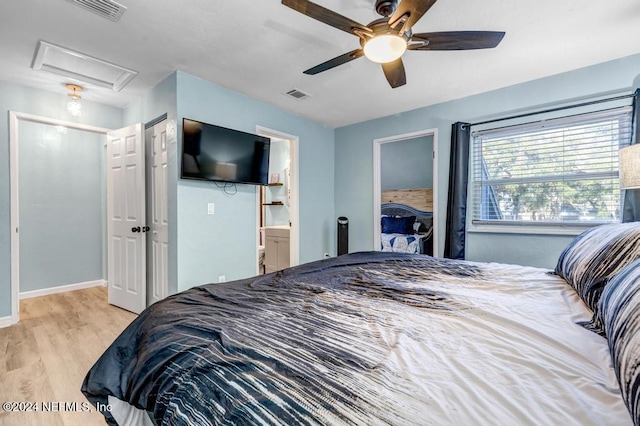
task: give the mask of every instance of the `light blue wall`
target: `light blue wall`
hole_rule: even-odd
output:
[[[6,119],[0,120],[0,317],[10,316],[11,304],[10,262],[10,203],[9,160],[9,142],[8,111],[13,111],[93,125],[108,128],[117,128],[122,126],[123,113],[121,109],[83,100],[83,117],[75,118],[70,117],[66,110],[67,95],[63,94],[57,94],[11,83],[0,81],[0,109]]]
[[[381,172],[381,190],[408,189],[431,187],[433,186],[433,136],[425,136],[417,138],[382,144],[380,152]]]
[[[131,103],[125,108],[123,120],[126,125],[148,122],[166,113],[168,119],[176,119],[177,97],[176,90],[177,92],[177,74],[174,72],[148,91],[136,101]]]
[[[103,226],[106,220],[103,201],[104,175],[104,151],[105,135],[70,129],[58,129],[54,126],[24,121],[20,125],[19,169],[20,237],[20,291],[22,292],[103,279]]]
[[[124,122],[126,126],[138,123],[147,123],[167,113],[167,196],[169,229],[168,242],[168,292],[172,294],[178,292],[177,263],[178,254],[177,245],[177,197],[177,182],[178,172],[177,149],[177,73],[174,72],[144,94],[141,98],[127,106],[124,113]]]
[[[299,137],[300,263],[321,259],[324,252],[335,253],[334,178],[334,133],[332,129],[284,111],[265,103],[178,71],[177,75],[178,113],[179,136],[181,132],[181,119],[185,117],[250,133],[256,133],[256,125]],[[178,241],[178,290],[218,280],[218,276],[225,274],[227,281],[256,275],[256,261],[257,187],[250,185],[237,185],[238,194],[228,195],[213,183],[184,180],[179,180],[177,189]],[[215,215],[207,215],[207,203],[215,203]]]
[[[373,140],[420,130],[438,128],[438,156],[437,160],[439,189],[437,204],[439,219],[438,225],[440,254],[444,244],[444,238],[449,166],[449,152],[451,124],[457,121],[475,122],[531,110],[591,99],[598,96],[622,92],[631,93],[634,87],[640,86],[640,54],[628,57],[461,99],[422,108],[399,114],[336,129],[335,138],[335,168],[336,184],[335,198],[336,214],[350,217],[351,250],[370,250],[373,246],[372,182]],[[491,234],[469,233],[467,239],[467,258],[471,260],[516,263],[552,268],[562,248],[571,240],[572,236],[554,236],[516,237],[512,234]],[[474,84],[471,80],[460,84]]]

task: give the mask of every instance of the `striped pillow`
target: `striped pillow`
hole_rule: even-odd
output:
[[[601,297],[599,310],[602,317],[615,370],[620,386],[623,398],[630,412],[635,425],[640,425],[640,259],[629,265],[617,274],[605,287]]]
[[[598,301],[605,285],[615,274],[627,265],[640,257],[640,223],[635,221],[630,223],[620,223],[603,225],[589,229],[578,236],[566,247],[560,256],[555,270],[556,274],[562,276],[577,292],[594,313],[596,331],[598,331]]]

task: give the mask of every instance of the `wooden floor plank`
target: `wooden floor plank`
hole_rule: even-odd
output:
[[[4,402],[8,401],[28,404],[29,406],[21,409],[31,411],[17,411],[9,412],[1,411],[0,416],[0,424],[5,425],[64,425],[61,414],[57,412],[42,412],[42,401],[49,401],[53,393],[46,369],[42,362],[38,362],[27,367],[10,371],[4,376],[2,381],[3,385],[0,391],[0,400]]]
[[[6,370],[9,371],[31,366],[30,365],[39,361],[39,353],[35,339],[31,328],[25,324],[20,323],[9,328],[7,335],[7,343],[5,355]]]
[[[96,287],[76,291],[22,300],[20,304],[21,321],[17,324],[0,330],[0,401],[35,402],[38,406],[38,412],[5,412],[0,409],[0,426],[45,425],[73,426],[78,425],[104,425],[104,418],[91,406],[83,405],[87,402],[80,390],[84,376],[100,355],[136,316],[136,315],[108,304],[106,287]],[[43,413],[43,408],[52,410]],[[85,412],[88,407],[94,412]]]

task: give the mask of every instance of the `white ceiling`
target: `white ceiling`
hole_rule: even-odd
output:
[[[506,31],[506,36],[498,47],[490,50],[445,52],[409,51],[403,56],[408,84],[396,89],[390,89],[379,66],[363,58],[314,76],[303,75],[302,71],[360,46],[357,37],[318,22],[281,5],[279,0],[118,0],[128,8],[117,24],[64,0],[1,0],[0,5],[0,79],[65,94],[64,86],[69,80],[44,71],[34,71],[30,67],[38,40],[48,41],[138,71],[138,76],[119,93],[85,83],[84,99],[124,107],[177,69],[332,127],[337,127],[466,96],[626,56],[640,52],[640,0],[539,0],[532,2],[505,0],[439,0],[413,28],[413,32],[460,30]],[[321,5],[364,24],[379,18],[372,7],[376,0],[315,0]],[[282,94],[294,87],[313,95],[300,102]]]

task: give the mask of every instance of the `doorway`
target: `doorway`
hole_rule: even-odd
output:
[[[278,131],[257,126],[256,130],[258,135],[271,138],[270,151],[268,185],[259,187],[256,198],[257,212],[256,237],[257,259],[257,274],[269,273],[299,264],[298,184],[298,138]]]
[[[21,296],[32,297],[107,284],[111,275],[123,276],[126,292],[130,293],[131,287],[126,281],[131,274],[109,274],[109,265],[115,256],[109,256],[108,183],[108,146],[115,131],[103,128],[10,111],[11,270],[11,317],[8,326],[19,321],[19,301]],[[166,181],[167,149],[166,124],[155,122],[151,129],[148,142],[152,144],[148,160],[157,179],[152,179],[150,199],[154,208],[147,209],[156,215],[150,218],[152,231],[147,234],[152,243],[157,242],[158,251],[150,253],[152,281],[142,286],[149,286],[149,290],[140,289],[153,297],[143,300],[140,309],[132,309],[138,313],[149,303],[168,295],[167,282],[167,185]],[[72,256],[72,262],[61,262],[57,259],[40,260],[41,273],[34,273],[32,254],[39,250],[50,254]],[[56,176],[64,177],[59,193],[66,193],[72,200],[62,197],[58,205],[44,206],[41,200],[57,195],[50,187]],[[27,179],[20,183],[20,169],[23,161],[27,161],[23,168],[32,168],[47,175],[34,184]],[[49,276],[57,268],[61,271],[59,275],[71,283],[42,288],[42,276]],[[30,150],[43,158],[34,159],[22,142],[34,132],[41,135],[38,150]],[[74,145],[78,155],[72,156],[60,149],[69,136],[83,141]],[[42,234],[34,224],[62,234],[44,241]],[[36,289],[21,288],[21,279],[26,278],[35,283]],[[142,185],[135,185],[142,200],[150,190],[145,190],[143,174]],[[83,245],[77,242],[78,238],[88,234],[92,239]],[[86,276],[87,269],[93,272],[97,279],[76,278]],[[95,150],[89,155],[85,152],[93,141]],[[70,214],[61,208],[68,204],[74,209]],[[30,195],[21,201],[20,190]],[[143,259],[142,267],[147,268],[144,255],[137,258]],[[30,184],[31,188],[25,192],[25,184]],[[147,224],[141,223],[141,230],[147,228]],[[26,208],[28,202],[33,212]],[[83,205],[89,199],[90,206]],[[88,188],[87,182],[94,184]],[[130,265],[129,261],[120,263]]]
[[[374,250],[379,251],[381,246],[381,207],[383,200],[383,189],[389,189],[389,186],[426,186],[424,191],[420,191],[421,196],[426,192],[430,198],[427,203],[432,211],[432,248],[434,256],[438,256],[440,252],[439,248],[438,227],[438,210],[437,206],[438,194],[438,129],[428,129],[414,132],[373,140],[373,195],[374,204],[373,208],[374,220],[373,234]],[[408,178],[402,183],[388,182],[392,179],[386,179],[387,186],[383,186],[383,151],[390,152],[387,148],[392,147],[388,144],[402,144],[411,149],[409,153],[399,154],[419,159],[421,164],[425,165],[424,169],[431,171],[431,176],[425,177],[420,185],[408,183],[416,174],[398,164],[394,166],[398,169],[398,173]],[[415,188],[394,188],[412,193]],[[410,166],[414,169],[421,167],[418,165]],[[417,210],[424,210],[423,207]],[[403,181],[399,178],[398,182]]]
[[[11,204],[11,324],[19,321],[19,296],[38,296],[64,291],[69,291],[103,284],[106,279],[104,240],[105,231],[104,208],[104,143],[108,129],[10,111],[10,180]],[[30,174],[20,180],[20,166]],[[21,279],[29,280],[24,289],[20,287]],[[19,146],[25,151],[19,157]],[[21,218],[25,227],[20,229]]]

